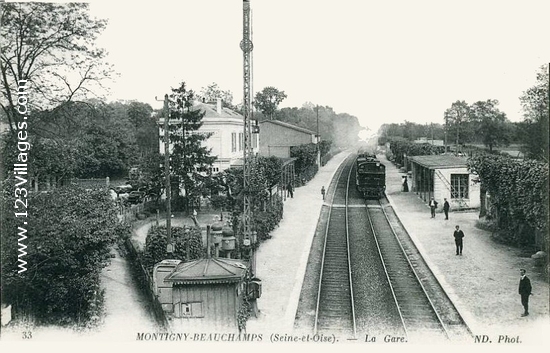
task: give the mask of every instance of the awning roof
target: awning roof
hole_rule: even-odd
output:
[[[456,168],[467,168],[467,157],[460,157],[452,155],[426,155],[424,156],[413,156],[409,157],[408,156],[409,160],[426,168],[431,169]]]

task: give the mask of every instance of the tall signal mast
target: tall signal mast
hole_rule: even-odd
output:
[[[243,165],[244,193],[243,226],[244,237],[243,242],[246,247],[251,245],[252,232],[251,225],[252,212],[251,208],[252,202],[252,196],[249,190],[252,166],[254,162],[253,150],[251,141],[252,133],[252,111],[251,100],[252,96],[251,83],[251,53],[253,49],[253,44],[251,38],[250,0],[243,0],[243,38],[240,43],[240,47],[243,52],[243,105],[244,127],[244,146]]]

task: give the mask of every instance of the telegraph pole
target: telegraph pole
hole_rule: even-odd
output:
[[[165,94],[164,99],[163,111],[164,121],[164,156],[165,178],[166,206],[166,217],[167,239],[167,253],[171,254],[175,250],[172,244],[171,229],[171,193],[170,170],[170,165],[169,136],[169,105],[168,94]]]

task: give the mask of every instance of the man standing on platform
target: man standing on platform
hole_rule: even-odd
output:
[[[463,231],[459,229],[459,225],[456,225],[456,231],[455,229],[454,234],[456,249],[456,255],[462,255],[463,245],[463,241],[464,235]]]
[[[291,181],[290,180],[287,186],[287,192],[288,192],[287,196],[291,196],[289,197],[293,198],[293,186]]]
[[[524,308],[524,313],[520,316],[524,317],[529,315],[528,308],[529,297],[531,294],[532,289],[531,285],[530,280],[526,275],[526,273],[525,269],[520,269],[520,276],[521,274],[519,285],[519,293],[521,297],[521,302]]]
[[[448,214],[450,207],[450,206],[446,198],[444,198],[444,204],[443,208],[445,215],[445,220],[448,220]]]
[[[437,201],[435,201],[433,197],[432,197],[429,203],[430,208],[431,212],[431,218],[435,218],[435,209],[436,209],[438,204]]]
[[[322,199],[325,200],[325,189],[323,185],[321,189]]]

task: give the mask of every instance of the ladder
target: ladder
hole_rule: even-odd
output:
[[[456,192],[455,188],[452,185],[444,176],[441,172],[442,171],[435,169],[435,173],[440,180],[442,181],[445,186],[451,193],[451,195]],[[458,203],[460,209],[465,208],[469,208],[468,202],[463,198],[461,194],[457,193],[460,197],[457,199],[453,199],[459,202]]]

